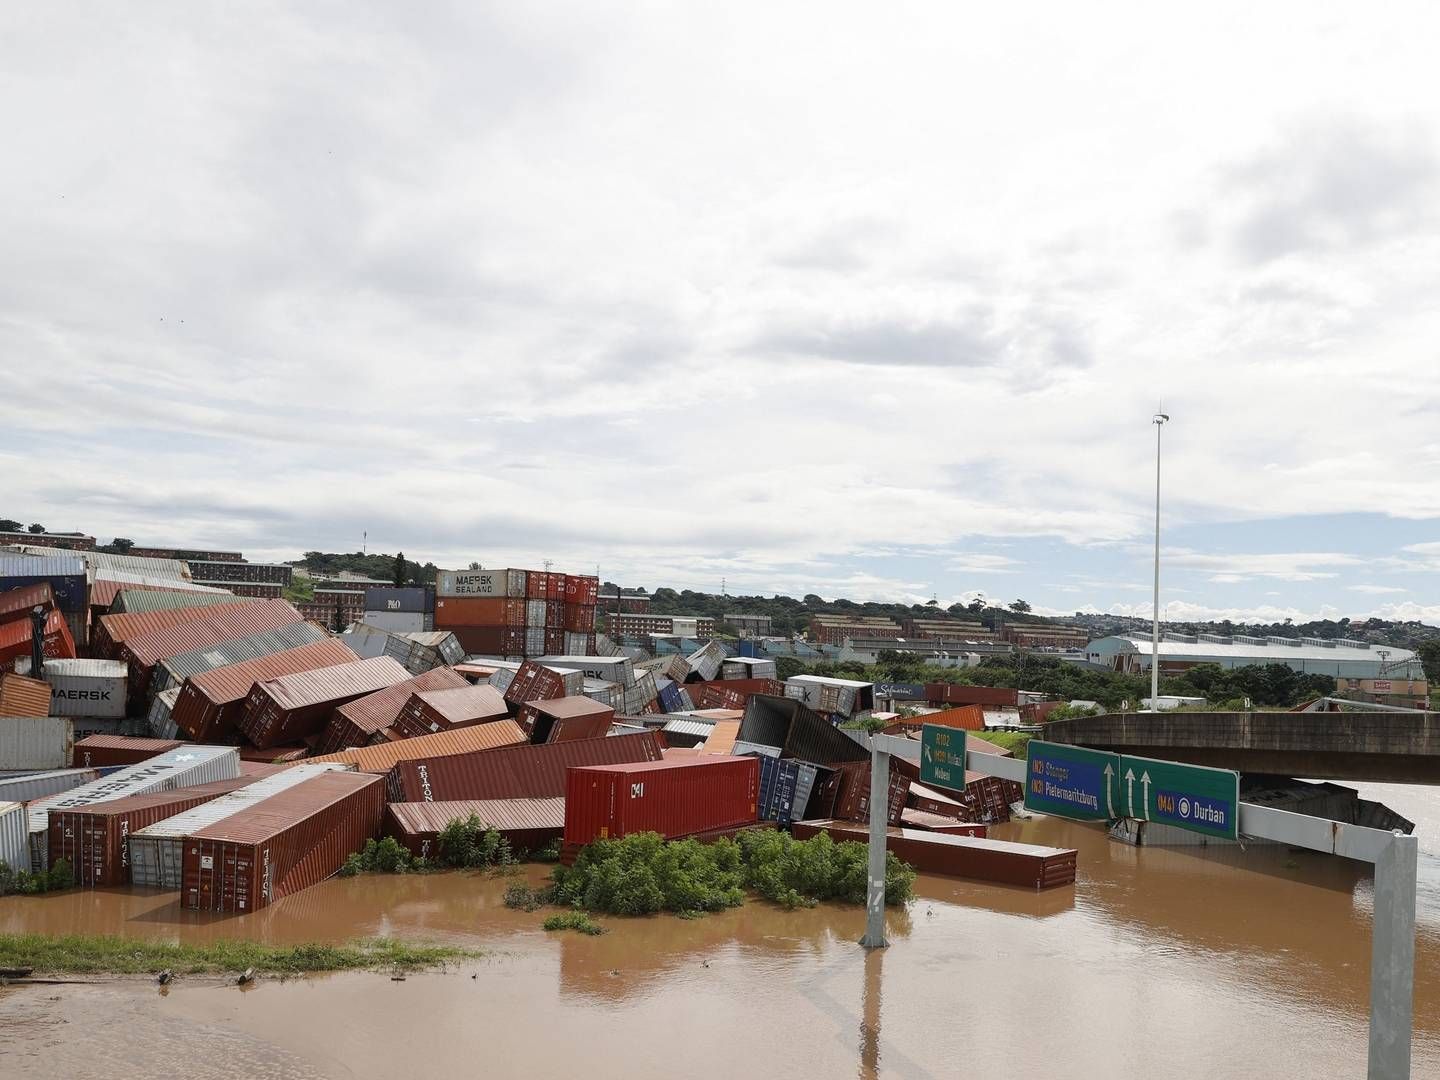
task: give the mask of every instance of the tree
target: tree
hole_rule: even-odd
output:
[[[23,526],[21,522],[14,519],[10,519],[0,518],[0,531],[11,532],[23,531]]]
[[[927,602],[925,606],[928,607],[938,608],[939,607],[937,599],[932,598],[931,600]]]
[[[984,612],[986,605],[983,597],[977,597],[966,606],[967,613],[977,616]]]
[[[1417,649],[1417,653],[1427,678],[1432,683],[1440,681],[1440,639],[1432,639],[1421,643]]]
[[[471,571],[477,571],[482,569],[481,564],[477,561],[471,561],[469,564],[467,569]]]
[[[1018,614],[1030,613],[1032,609],[1030,604],[1022,599],[1018,599],[1009,605],[1010,610]]]
[[[393,581],[396,586],[403,586],[407,578],[406,563],[403,552],[398,552],[395,558],[393,574]]]
[[[332,629],[338,634],[344,631],[346,627],[344,612],[340,601],[337,597],[332,622]]]
[[[134,547],[135,543],[132,539],[120,537],[115,537],[108,546],[109,550],[115,553],[124,554]]]
[[[28,528],[28,532],[32,534],[42,534],[46,532],[46,528],[42,524],[36,523],[31,523]]]

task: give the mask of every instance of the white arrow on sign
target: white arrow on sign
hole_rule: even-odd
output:
[[[1112,779],[1113,775],[1111,766],[1108,762],[1104,769],[1106,798],[1107,804],[1108,818],[1113,819],[1116,817],[1113,805]]]
[[[1133,799],[1133,784],[1135,779],[1135,775],[1132,769],[1127,769],[1125,775],[1127,785],[1128,817],[1135,818]]]
[[[1148,790],[1151,780],[1147,771],[1142,773],[1141,780],[1143,788],[1143,807],[1145,814],[1145,820],[1149,821],[1149,795]]]
[[[932,761],[931,748],[926,744],[923,748],[924,756],[927,761]]]

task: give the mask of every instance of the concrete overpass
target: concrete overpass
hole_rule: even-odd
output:
[[[1175,711],[1159,713],[1122,713],[1047,722],[1040,738],[1136,755],[1256,773],[1327,780],[1387,782],[1440,785],[1440,712],[1291,713],[1287,712],[1201,713]]]

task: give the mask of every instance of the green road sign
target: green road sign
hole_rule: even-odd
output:
[[[1124,816],[1172,825],[1207,835],[1232,839],[1238,839],[1239,774],[1232,771],[1123,755],[1119,771],[1120,795],[1116,803]]]
[[[1123,813],[1120,797],[1120,756],[1112,753],[1033,739],[1028,743],[1026,781],[1024,785],[1024,804],[1026,809],[1038,813],[1086,821],[1111,820]]]
[[[929,724],[922,724],[920,779],[922,784],[963,792],[966,785],[965,777],[966,735],[964,730]]]

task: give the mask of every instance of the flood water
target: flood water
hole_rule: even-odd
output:
[[[916,903],[889,916],[890,949],[869,953],[859,948],[863,910],[831,907],[787,913],[761,902],[706,919],[603,919],[606,935],[544,934],[541,913],[511,912],[500,904],[507,878],[467,874],[333,880],[249,916],[218,918],[181,912],[172,895],[100,891],[0,900],[0,932],[94,932],[198,940],[227,935],[279,942],[351,939],[379,935],[461,942],[487,951],[483,959],[398,982],[379,972],[265,982],[248,989],[182,978],[166,992],[143,980],[0,990],[0,1077],[253,1076],[301,1077],[514,1076],[732,1077],[762,1072],[784,1076],[1089,1078],[1117,1070],[1153,1077],[1364,1076],[1367,1039],[1371,884],[1367,867],[1331,857],[1253,846],[1248,849],[1129,849],[1090,827],[1040,818],[996,829],[996,836],[1079,848],[1080,877],[1075,887],[1041,893],[922,876]],[[1416,968],[1414,1076],[1440,1078],[1440,790],[1369,785],[1362,791],[1415,821],[1422,842]],[[538,883],[546,868],[523,871]]]

